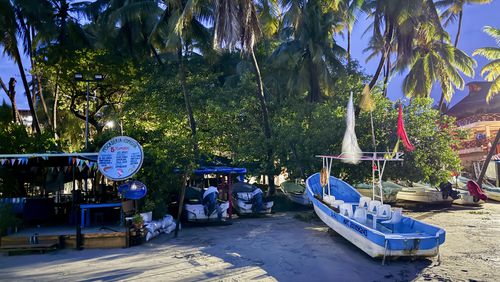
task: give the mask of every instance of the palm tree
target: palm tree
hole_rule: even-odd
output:
[[[274,154],[271,142],[272,135],[269,117],[269,113],[261,72],[254,50],[254,46],[261,34],[255,5],[252,0],[237,0],[231,1],[219,0],[215,0],[214,11],[214,49],[225,49],[234,50],[238,46],[242,53],[250,57],[253,63],[257,86],[256,94],[259,101],[262,119],[262,128],[266,141],[266,153],[267,173],[269,180],[269,194],[275,194],[274,179]]]
[[[396,51],[396,60],[401,64],[409,64],[412,56],[413,49],[413,41],[417,32],[415,25],[422,22],[427,22],[432,23],[435,27],[435,34],[439,39],[447,35],[440,23],[436,8],[432,0],[367,0],[363,8],[373,19],[372,27],[373,31],[373,38],[379,37],[383,38],[384,46],[381,51],[380,60],[374,75],[369,84],[370,88],[373,88],[382,72],[384,66],[391,51],[394,47]]]
[[[466,54],[457,48],[435,36],[435,26],[429,23],[422,23],[417,29],[416,37],[414,41],[412,56],[409,59],[408,67],[410,70],[403,82],[403,92],[410,97],[429,97],[433,85],[435,81],[439,81],[440,86],[446,100],[450,100],[456,88],[463,89],[465,83],[459,72],[473,78],[476,62]],[[407,68],[407,63],[398,61],[396,68],[401,71]]]
[[[336,12],[332,10],[324,10],[318,2],[310,1],[302,9],[298,18],[297,26],[289,26],[285,33],[289,34],[288,39],[277,48],[272,56],[275,65],[280,66],[284,69],[291,67],[293,71],[289,77],[287,87],[290,92],[294,92],[303,93],[307,91],[310,102],[319,102],[323,97],[323,93],[333,88],[333,79],[335,71],[343,68],[339,58],[344,56],[345,50],[336,44],[333,35],[343,28],[343,24],[339,22],[340,18]]]
[[[444,21],[444,26],[448,26],[456,21],[458,15],[458,24],[457,31],[454,42],[454,47],[457,47],[461,31],[462,22],[463,16],[463,12],[465,4],[486,4],[491,3],[492,0],[441,0],[436,2],[436,7],[441,8],[446,8],[441,16]],[[443,107],[445,96],[442,92],[438,107],[440,111],[444,111]]]
[[[18,35],[21,34],[22,38],[25,31],[21,27],[21,22],[25,23],[25,19],[19,6],[9,0],[0,0],[0,46],[3,46],[4,50],[3,52],[13,59],[18,66],[31,114],[33,118],[33,128],[36,133],[41,133],[40,126],[31,95],[31,93],[26,74],[21,58],[21,53],[19,49]]]
[[[212,49],[208,45],[210,34],[202,22],[210,20],[212,16],[210,6],[208,2],[202,1],[197,2],[189,1],[165,0],[164,3],[166,7],[154,27],[149,36],[149,42],[155,47],[163,51],[175,53],[178,63],[178,71],[179,81],[184,98],[186,111],[191,131],[191,136],[193,143],[193,150],[195,159],[199,158],[199,148],[197,134],[197,126],[191,103],[191,96],[187,82],[187,75],[186,60],[192,53],[194,47],[206,54]]]
[[[441,15],[444,21],[444,25],[447,26],[453,23],[457,20],[458,15],[458,22],[457,31],[454,42],[454,46],[457,47],[460,35],[463,16],[463,12],[465,4],[486,4],[491,3],[492,0],[440,0],[436,2],[436,8],[446,8]]]
[[[492,37],[496,41],[497,47],[486,47],[480,48],[474,51],[472,55],[480,55],[492,61],[483,67],[481,71],[481,75],[485,76],[485,79],[492,82],[486,98],[488,103],[492,97],[500,93],[500,29],[491,27],[486,25],[483,30]],[[492,157],[496,150],[498,144],[500,140],[500,130],[498,130],[495,138],[485,161],[478,180],[479,185],[482,185],[482,181],[489,163]]]
[[[340,10],[342,14],[342,19],[345,25],[347,36],[347,60],[350,64],[351,56],[351,33],[355,23],[357,19],[355,14],[360,10],[364,3],[364,0],[344,0],[340,2]]]

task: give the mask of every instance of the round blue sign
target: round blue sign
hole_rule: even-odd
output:
[[[129,181],[123,184],[118,187],[118,191],[124,198],[128,199],[135,200],[143,198],[146,194],[147,192],[147,188],[145,184],[139,181],[135,180],[131,181]]]

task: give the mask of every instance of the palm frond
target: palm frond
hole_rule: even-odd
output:
[[[485,47],[477,49],[472,53],[474,55],[472,56],[478,55],[482,56],[490,60],[492,60],[500,58],[500,48],[490,47]]]
[[[490,87],[490,89],[488,93],[486,99],[488,103],[493,97],[494,96],[500,93],[500,76],[493,81],[493,82]]]

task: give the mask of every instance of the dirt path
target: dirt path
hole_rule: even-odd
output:
[[[261,280],[300,281],[371,281],[454,280],[500,281],[500,204],[486,204],[483,210],[451,210],[427,213],[409,213],[425,221],[445,228],[447,232],[446,244],[441,248],[441,264],[437,266],[437,260],[394,261],[385,266],[381,266],[380,260],[373,260],[340,236],[332,235],[321,221],[304,222],[294,218],[295,213],[279,213],[267,218],[236,220],[232,226],[183,229],[178,239],[164,235],[144,245],[127,249],[95,250],[72,251],[64,250],[42,255],[0,256],[0,280],[74,281],[80,280],[103,281],[134,280],[151,281],[155,280],[170,281],[245,281],[253,279]]]

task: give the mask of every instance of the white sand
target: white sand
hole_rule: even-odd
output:
[[[441,264],[437,266],[437,259],[394,261],[385,266],[381,266],[381,261],[372,259],[340,236],[331,234],[322,222],[305,223],[294,218],[294,213],[280,213],[267,218],[249,219],[239,219],[231,226],[191,228],[182,230],[177,240],[170,235],[163,235],[144,245],[127,249],[91,250],[76,251],[72,250],[62,250],[42,255],[0,256],[0,280],[74,281],[78,280],[105,281],[129,280],[156,281],[221,281],[273,280],[288,281],[393,281],[432,280],[439,281],[456,280],[500,281],[500,204],[487,204],[480,210],[460,210],[455,208],[446,211],[409,214],[445,228],[447,232],[446,242],[441,249]]]

